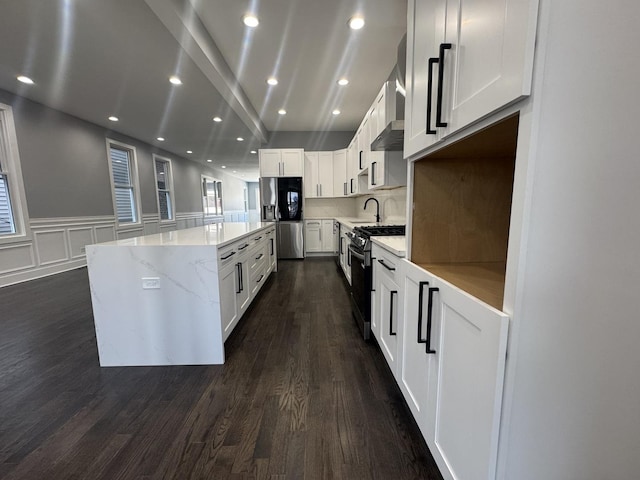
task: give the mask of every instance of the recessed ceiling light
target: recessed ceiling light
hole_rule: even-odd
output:
[[[250,153],[253,154],[257,154],[257,151],[255,150],[251,150]]]
[[[17,80],[23,83],[31,85],[34,84],[34,81],[30,78],[26,76],[21,75],[17,77]]]
[[[171,76],[169,79],[170,83],[171,83],[175,85],[182,85],[182,82],[180,78],[176,76]]]
[[[280,109],[278,112],[278,114],[282,115],[286,115],[286,113],[287,113],[285,109]]]
[[[191,154],[194,152],[191,150],[187,150],[186,152],[187,154]]]
[[[214,118],[213,116],[213,121],[216,122],[220,122],[223,120],[220,117],[216,116]]]
[[[113,122],[115,122],[119,121],[119,118],[115,116],[109,116],[108,119],[109,120]]]
[[[341,111],[338,109],[334,109],[332,112],[333,115],[340,115]]]
[[[235,170],[233,170],[233,173],[237,173],[237,171]]]
[[[161,142],[165,141],[165,138],[161,137],[157,137],[157,140]]]
[[[224,165],[221,166],[222,169],[226,169],[226,166]]]
[[[348,24],[351,29],[358,30],[362,28],[363,28],[364,24],[365,24],[364,19],[360,16],[354,16],[349,20]]]
[[[237,137],[237,141],[240,142],[244,141],[244,138],[242,137]]]
[[[347,85],[349,82],[349,80],[345,78],[342,78],[337,81],[338,85],[343,86]]]
[[[207,161],[208,163],[212,163],[212,159],[207,159]]]
[[[159,172],[160,175],[164,175],[164,172]]]
[[[274,86],[278,84],[278,80],[274,77],[270,77],[267,79],[267,83],[270,85]]]
[[[243,17],[243,21],[246,26],[251,27],[257,27],[259,24],[259,19],[253,14],[245,14]]]

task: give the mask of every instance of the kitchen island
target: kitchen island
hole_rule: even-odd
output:
[[[276,269],[275,232],[274,223],[222,223],[86,246],[88,269],[100,366],[187,365],[224,363],[224,342],[272,271]]]

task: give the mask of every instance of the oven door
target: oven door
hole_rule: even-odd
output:
[[[372,279],[371,274],[371,268],[366,260],[367,253],[353,245],[349,245],[349,251],[351,259],[351,288],[352,306],[353,314],[366,340],[370,339],[370,303],[371,283]]]

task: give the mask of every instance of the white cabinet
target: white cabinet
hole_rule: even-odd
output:
[[[305,198],[334,197],[334,183],[333,152],[304,152],[305,162],[305,183],[304,187],[305,191]]]
[[[333,197],[343,197],[348,195],[348,191],[347,187],[348,183],[347,176],[347,155],[348,149],[342,149],[333,152]]]
[[[350,240],[347,235],[353,230],[349,228],[344,225],[345,224],[340,224],[339,250],[340,260],[340,264],[349,284],[351,284],[351,257],[349,248]]]
[[[334,221],[331,219],[315,219],[313,220],[305,220],[305,247],[307,253],[332,253],[335,251],[334,228]]]
[[[259,149],[260,177],[302,177],[304,173],[304,149]]]
[[[402,330],[402,343],[399,373],[401,389],[424,436],[428,446],[445,479],[494,478],[495,474],[509,320],[507,316],[450,284],[403,259],[405,297],[404,302],[404,323],[400,323]]]
[[[398,379],[398,370],[400,337],[399,333],[403,319],[402,308],[403,291],[400,285],[402,278],[400,267],[400,258],[388,252],[375,244],[372,247],[372,262],[374,277],[372,301],[372,310],[375,314],[375,322],[372,327],[381,349],[394,376]]]
[[[238,306],[238,297],[240,281],[238,263],[232,262],[220,269],[220,300],[221,317],[223,333],[223,340],[225,340],[237,322],[240,314]]]
[[[530,93],[537,16],[536,12],[537,0],[473,0],[465,2],[454,0],[410,0],[408,7],[407,59],[404,157],[409,157],[423,150],[432,144],[510,103]]]
[[[276,240],[275,227],[271,227],[267,232],[268,252],[268,268],[267,270],[269,274],[273,271],[277,271],[277,261]]]

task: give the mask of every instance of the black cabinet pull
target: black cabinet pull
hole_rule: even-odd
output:
[[[431,332],[432,320],[433,298],[433,293],[440,290],[436,287],[430,287],[428,290],[428,301],[427,324],[426,351],[427,354],[434,354],[437,352],[431,348]]]
[[[391,271],[395,271],[396,269],[395,267],[391,267],[386,264],[383,259],[379,259],[378,261],[382,266]]]
[[[362,161],[363,151],[361,151],[363,150],[359,151],[359,169],[361,170],[363,169],[362,165]]]
[[[254,241],[258,241],[262,239],[262,236],[258,236],[260,237],[254,238]]]
[[[260,260],[263,256],[262,252],[258,257],[255,258],[255,260]]]
[[[274,242],[273,238],[270,238],[270,256],[273,256],[274,254]]]
[[[433,65],[440,60],[437,58],[429,58],[428,63],[428,71],[427,94],[427,100],[426,123],[426,134],[437,134],[436,130],[431,128],[432,104],[433,77]]]
[[[261,281],[264,277],[264,276],[262,273],[261,275],[258,279],[256,283],[260,283]]]
[[[375,171],[375,167],[377,162],[372,162],[371,165],[372,173],[371,171],[372,179],[371,185],[374,186],[376,185],[375,179],[376,179]]]
[[[452,44],[448,43],[440,44],[439,55],[438,85],[437,97],[436,114],[436,127],[445,127],[448,125],[447,122],[442,122],[442,112],[443,92],[444,70],[444,60],[445,50],[452,48]]]
[[[343,246],[344,238],[340,238],[339,250],[339,254],[342,255],[343,253]]]
[[[236,263],[237,274],[238,282],[238,288],[236,292],[236,294],[238,294],[242,292],[241,281],[241,268],[242,264],[240,263]]]
[[[394,299],[394,295],[397,295],[398,291],[390,291],[390,306],[389,327],[389,334],[393,336],[397,335],[395,334],[397,333],[393,331],[393,313]]]
[[[348,194],[347,189],[347,182],[344,182],[344,195],[346,196]]]
[[[237,248],[239,249],[237,250],[243,250],[249,246],[250,245],[246,243],[242,246]]]
[[[353,184],[354,180],[352,177],[350,180],[350,192],[353,193],[354,193],[354,188]]]
[[[237,264],[239,265],[240,287],[240,291],[241,293],[244,289],[244,283],[243,274],[242,263]]]
[[[417,343],[427,343],[427,339],[425,337],[424,341],[421,337],[423,318],[423,305],[424,287],[430,284],[429,282],[421,281],[419,284],[418,310],[418,320],[417,339]]]
[[[236,252],[235,251],[231,252],[229,255],[222,257],[221,256],[221,260],[225,260],[232,257]]]
[[[348,266],[351,267],[351,249],[348,249],[347,252],[347,258]]]

